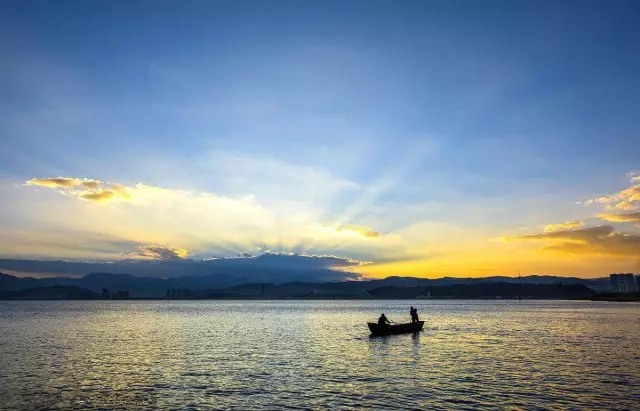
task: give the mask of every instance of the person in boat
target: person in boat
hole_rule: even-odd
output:
[[[417,309],[413,307],[410,308],[411,321],[412,323],[416,323],[419,322],[419,318],[418,316]]]
[[[387,326],[392,323],[388,320],[384,313],[382,313],[378,320],[378,325],[386,327]]]

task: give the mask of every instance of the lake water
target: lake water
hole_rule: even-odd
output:
[[[640,409],[640,304],[554,301],[409,301],[96,301],[0,302],[0,409],[257,409],[369,408],[374,409]],[[409,305],[417,306],[426,324],[422,334],[370,338],[366,323],[384,311],[391,320],[407,320]]]

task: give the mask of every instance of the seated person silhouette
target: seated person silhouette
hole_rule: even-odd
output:
[[[378,325],[386,327],[387,326],[391,323],[390,322],[387,318],[384,313],[382,313],[378,320]]]

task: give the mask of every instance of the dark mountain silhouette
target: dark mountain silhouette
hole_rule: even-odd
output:
[[[191,294],[190,298],[239,299],[394,299],[439,298],[479,299],[488,298],[542,298],[553,299],[588,298],[594,295],[595,291],[581,284],[525,284],[501,282],[485,282],[470,284],[459,284],[439,286],[432,285],[424,286],[387,286],[381,285],[382,281],[352,282],[315,284],[307,283],[265,284],[250,284],[215,290],[210,292],[203,290]]]
[[[44,278],[19,278],[8,276],[0,276],[0,290],[15,290],[56,285],[76,286],[99,292],[104,288],[111,290],[129,290],[133,297],[157,297],[165,295],[167,289],[211,290],[246,284],[267,283],[281,284],[288,283],[321,283],[334,282],[332,293],[358,294],[372,288],[370,282],[374,281],[377,286],[412,286],[470,284],[493,282],[546,284],[569,283],[583,284],[599,292],[611,291],[609,279],[586,279],[536,275],[519,278],[508,277],[464,278],[445,277],[437,279],[427,279],[408,277],[391,277],[381,280],[351,281],[356,284],[346,284],[351,280],[361,280],[361,275],[336,269],[357,266],[360,262],[341,257],[288,254],[267,252],[257,256],[245,254],[234,258],[220,258],[205,260],[175,258],[162,260],[127,260],[112,262],[44,261],[36,260],[0,259],[0,269],[29,273],[42,273]]]
[[[17,290],[29,288],[44,287],[57,285],[72,286],[85,288],[95,292],[100,292],[104,289],[113,290],[129,290],[132,296],[141,297],[159,297],[165,294],[166,289],[176,288],[181,289],[211,289],[220,288],[248,282],[242,278],[236,279],[224,276],[190,277],[163,279],[144,277],[139,277],[126,274],[93,273],[80,278],[71,278],[61,277],[37,279],[33,278],[20,278],[0,273],[0,290]]]
[[[370,290],[369,294],[374,298],[388,298],[392,299],[405,298],[453,298],[470,299],[493,298],[548,298],[566,299],[575,298],[586,298],[596,294],[593,290],[581,284],[526,284],[499,282],[491,282],[487,283],[459,284],[447,286],[381,287]]]
[[[30,288],[14,291],[0,291],[0,300],[78,300],[91,300],[100,299],[100,295],[92,291],[82,288],[72,286],[54,285],[54,286]]]
[[[266,281],[251,281],[247,278],[227,275],[197,276],[164,279],[134,276],[126,274],[93,273],[80,278],[22,278],[0,273],[0,291],[15,291],[33,288],[57,286],[67,286],[84,288],[96,293],[102,293],[104,289],[114,291],[119,290],[128,291],[132,297],[165,297],[168,290],[188,290],[190,298],[330,298],[372,298],[371,290],[399,288],[404,293],[408,288],[425,291],[427,287],[450,287],[460,285],[482,285],[486,287],[495,284],[489,296],[510,296],[499,288],[509,284],[511,290],[518,290],[519,285],[545,285],[556,286],[581,285],[596,291],[610,286],[608,279],[585,279],[548,276],[528,276],[520,278],[500,277],[474,278],[454,278],[426,279],[407,277],[390,277],[379,280],[333,282],[322,282],[286,281],[282,282]],[[543,297],[528,288],[531,296]],[[481,292],[477,298],[484,296]],[[519,291],[513,291],[518,295]]]

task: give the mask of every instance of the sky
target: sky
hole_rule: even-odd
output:
[[[328,267],[376,278],[394,275],[424,277],[546,274],[598,278],[612,272],[640,271],[640,23],[640,3],[633,1],[255,1],[7,1],[0,2],[0,259],[81,261],[251,259],[266,253],[327,261]]]

